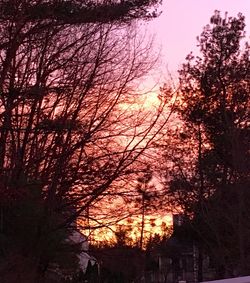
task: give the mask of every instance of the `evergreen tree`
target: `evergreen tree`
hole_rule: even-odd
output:
[[[192,225],[198,235],[200,243],[215,260],[220,268],[220,276],[244,275],[250,271],[248,264],[250,242],[249,241],[250,230],[249,221],[249,195],[248,191],[249,185],[250,160],[249,151],[249,106],[250,70],[249,47],[247,43],[242,48],[242,40],[244,36],[244,18],[241,13],[236,18],[226,16],[222,18],[219,12],[215,11],[210,24],[206,26],[198,39],[201,55],[195,57],[192,53],[187,56],[187,60],[180,71],[180,88],[179,101],[176,106],[176,110],[184,124],[180,135],[182,144],[189,144],[197,149],[186,157],[182,167],[175,167],[168,182],[170,189],[168,194],[180,204],[193,217]]]

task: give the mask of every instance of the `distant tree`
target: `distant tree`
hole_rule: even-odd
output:
[[[206,26],[198,40],[201,53],[200,57],[195,57],[192,53],[187,56],[187,61],[180,71],[180,92],[176,110],[184,125],[179,135],[181,144],[186,149],[189,140],[190,147],[196,147],[195,154],[191,150],[189,155],[185,156],[181,166],[175,166],[179,163],[173,162],[173,168],[167,182],[170,186],[169,195],[175,202],[180,204],[193,218],[193,226],[200,237],[200,241],[215,260],[225,271],[221,276],[249,273],[248,259],[249,255],[248,251],[250,244],[248,240],[250,231],[249,222],[249,212],[248,195],[250,164],[249,160],[249,106],[250,72],[249,47],[247,43],[241,51],[241,42],[244,37],[244,18],[241,13],[235,18],[228,17],[222,18],[217,10],[211,19],[211,24]]]
[[[140,234],[139,247],[143,250],[144,236],[145,220],[146,210],[149,209],[149,205],[151,197],[152,197],[152,193],[149,187],[149,183],[152,178],[152,172],[148,169],[142,176],[138,178],[138,182],[137,191],[141,199],[139,200],[141,209],[141,225]]]
[[[114,245],[117,247],[123,247],[130,246],[131,244],[131,239],[130,235],[129,235],[131,231],[130,227],[129,227],[125,225],[119,225],[116,230],[115,233],[115,241]]]

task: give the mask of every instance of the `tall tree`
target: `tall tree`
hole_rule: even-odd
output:
[[[149,13],[150,8],[157,6],[157,1],[88,2],[76,1],[15,1],[0,1],[0,174],[1,178],[0,191],[2,196],[1,203],[1,234],[14,242],[13,233],[9,234],[7,223],[12,216],[13,228],[17,220],[10,211],[27,199],[31,199],[32,208],[34,202],[39,202],[42,206],[36,206],[37,213],[27,213],[33,215],[35,242],[38,249],[31,249],[24,254],[33,261],[33,268],[47,270],[51,260],[45,257],[41,243],[47,235],[63,230],[67,236],[74,222],[80,217],[86,217],[90,206],[97,203],[110,190],[119,190],[117,185],[125,176],[133,173],[132,165],[136,163],[160,128],[155,128],[161,109],[156,113],[156,117],[142,126],[143,113],[138,110],[134,120],[128,106],[132,98],[137,95],[133,85],[152,67],[153,61],[149,59],[150,44],[143,44],[132,24],[133,19],[149,19],[156,15]],[[4,257],[11,256],[12,250],[4,252]],[[33,198],[33,190],[37,190],[37,196]],[[23,254],[22,250],[15,249],[17,253]],[[16,277],[21,276],[17,270]]]
[[[228,17],[222,18],[219,12],[215,11],[210,24],[206,26],[198,39],[201,55],[196,57],[191,53],[187,57],[187,61],[180,71],[180,88],[179,101],[176,108],[186,128],[192,129],[186,134],[182,132],[181,136],[187,142],[188,135],[192,137],[192,144],[196,139],[196,156],[189,156],[189,160],[193,160],[195,165],[192,169],[189,164],[173,171],[170,194],[178,198],[180,203],[189,208],[194,220],[193,225],[196,221],[196,229],[200,234],[202,242],[225,272],[221,276],[241,274],[245,274],[249,271],[248,260],[249,234],[248,217],[249,213],[248,194],[250,165],[249,160],[249,108],[250,72],[249,45],[242,46],[241,42],[244,37],[244,18],[241,13],[236,18]],[[189,203],[183,198],[189,196]]]

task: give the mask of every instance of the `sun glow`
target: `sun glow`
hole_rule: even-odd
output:
[[[97,229],[89,233],[89,242],[96,245],[101,246],[107,244],[116,244],[120,237],[125,237],[125,243],[129,245],[138,245],[141,236],[142,226],[142,216],[134,216],[121,221],[115,225],[110,226]],[[164,216],[160,215],[155,215],[146,215],[144,220],[143,235],[143,246],[147,243],[150,238],[157,234],[161,236],[166,235],[170,235],[172,230],[172,215],[168,214]],[[86,231],[83,232],[86,234]]]

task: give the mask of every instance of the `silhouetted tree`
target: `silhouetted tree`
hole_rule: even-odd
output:
[[[142,128],[143,113],[130,111],[129,106],[136,95],[135,82],[151,68],[154,60],[149,59],[150,44],[143,44],[136,31],[133,19],[149,19],[157,14],[149,12],[150,8],[157,7],[157,1],[88,2],[76,1],[15,1],[0,1],[0,149],[1,237],[10,237],[7,222],[12,220],[15,228],[15,221],[22,221],[17,216],[13,218],[8,211],[17,207],[28,198],[30,190],[37,186],[40,192],[39,205],[32,216],[32,222],[37,223],[32,229],[35,239],[35,245],[40,249],[35,249],[28,245],[26,254],[31,266],[39,273],[41,269],[48,267],[51,262],[50,256],[42,258],[44,249],[52,234],[63,232],[66,240],[76,219],[88,217],[87,210],[102,199],[108,191],[114,191],[122,178],[133,173],[132,165],[136,163],[160,128],[156,129],[156,123],[161,111],[157,112],[156,117],[146,120]],[[23,232],[29,238],[29,227],[30,212],[23,214]],[[18,277],[28,275],[17,268],[13,272]],[[12,250],[6,250],[2,260],[10,254]],[[18,239],[26,239],[18,236],[21,230],[16,229]],[[23,256],[23,251],[16,249],[17,253]]]
[[[176,106],[176,110],[183,122],[184,126],[179,134],[180,138],[180,145],[185,143],[184,150],[189,142],[190,151],[189,156],[184,156],[182,163],[173,161],[172,171],[167,182],[170,186],[169,196],[193,217],[193,226],[198,233],[202,244],[212,256],[219,265],[223,266],[225,273],[221,276],[241,274],[245,274],[250,271],[247,265],[249,254],[249,215],[248,193],[249,181],[249,105],[250,75],[249,47],[247,43],[241,52],[241,41],[244,37],[244,17],[240,14],[235,18],[228,17],[222,18],[217,10],[211,19],[211,24],[206,26],[198,40],[201,53],[200,57],[195,57],[192,53],[187,56],[187,61],[180,71],[180,87],[179,100]],[[195,147],[195,151],[191,151],[191,147]]]

